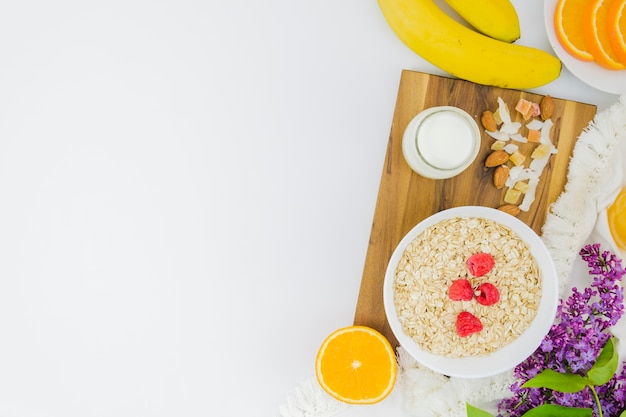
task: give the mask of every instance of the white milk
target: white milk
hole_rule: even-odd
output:
[[[468,161],[472,154],[474,144],[472,130],[466,119],[462,116],[456,113],[447,111],[439,111],[430,115],[423,121],[418,130],[416,141],[418,151],[426,162],[436,168],[447,170],[458,168]]]

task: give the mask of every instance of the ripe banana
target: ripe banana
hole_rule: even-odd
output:
[[[520,28],[519,19],[516,10],[510,0],[445,0],[445,2],[473,27],[480,32],[490,37],[506,42],[513,42],[520,38]]]
[[[543,50],[499,41],[478,33],[464,26],[446,14],[431,0],[377,0],[385,18],[397,36],[412,50],[437,67],[459,78],[481,84],[516,89],[528,89],[538,87],[553,81],[560,75],[561,61]]]

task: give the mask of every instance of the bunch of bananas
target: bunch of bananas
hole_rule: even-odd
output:
[[[518,16],[510,0],[444,0],[453,9],[476,30],[470,29],[449,16],[432,0],[377,0],[387,22],[398,37],[411,49],[432,64],[458,78],[481,84],[514,89],[529,89],[544,85],[558,78],[562,69],[560,60],[542,50],[512,43],[520,37],[520,28]]]

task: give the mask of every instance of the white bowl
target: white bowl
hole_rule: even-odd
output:
[[[451,106],[436,106],[422,111],[409,122],[403,134],[402,149],[404,158],[413,171],[424,177],[432,179],[444,179],[453,177],[461,173],[472,164],[478,154],[480,147],[480,130],[475,120],[466,112],[459,108]]]
[[[391,328],[400,345],[417,361],[423,365],[444,375],[467,378],[479,378],[498,374],[511,369],[531,355],[539,346],[542,340],[549,331],[555,319],[559,296],[556,270],[551,257],[545,245],[538,235],[528,226],[517,218],[498,210],[486,207],[472,206],[463,206],[449,209],[439,212],[423,220],[404,236],[391,256],[385,275],[383,293],[385,311]],[[542,284],[542,293],[537,313],[527,329],[516,339],[487,355],[463,357],[459,358],[436,355],[422,349],[415,341],[405,334],[396,313],[393,285],[397,265],[407,246],[427,228],[444,220],[458,217],[470,217],[487,219],[498,223],[515,232],[520,239],[527,243],[538,267]]]

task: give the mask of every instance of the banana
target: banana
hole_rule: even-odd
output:
[[[520,28],[519,19],[516,10],[510,0],[445,0],[445,2],[461,16],[468,23],[478,31],[490,37],[506,42],[513,42],[520,38]]]
[[[411,49],[432,64],[458,78],[481,84],[514,89],[529,89],[544,85],[559,77],[561,69],[561,61],[544,51],[535,48],[502,42],[476,32],[464,26],[446,14],[431,0],[377,0],[386,20],[397,36]]]

